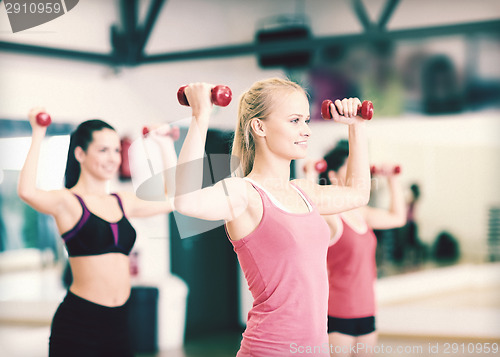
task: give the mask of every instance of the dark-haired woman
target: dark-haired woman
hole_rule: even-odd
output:
[[[328,224],[331,233],[330,244],[327,255],[327,261],[329,284],[328,317],[328,330],[331,356],[370,356],[377,342],[377,335],[375,327],[375,303],[374,284],[376,277],[376,267],[375,256],[377,241],[372,229],[389,229],[403,226],[406,220],[405,203],[401,187],[390,165],[382,165],[379,175],[387,179],[391,195],[391,202],[389,210],[365,206],[337,214],[323,216]],[[324,158],[327,163],[327,170],[320,175],[320,184],[346,185],[347,175],[347,159],[349,155],[349,145],[347,141],[341,140]],[[314,181],[318,178],[312,177],[314,162],[308,161],[306,170],[309,179]]]
[[[127,316],[127,304],[131,288],[128,256],[136,240],[136,232],[127,218],[142,217],[171,212],[172,207],[168,199],[164,201],[144,201],[127,192],[108,193],[108,181],[116,175],[121,163],[121,148],[119,136],[110,125],[100,120],[89,120],[81,123],[71,136],[65,175],[65,189],[46,191],[36,188],[37,169],[41,145],[47,128],[37,124],[36,115],[44,108],[33,108],[28,115],[32,130],[32,143],[19,177],[18,192],[21,199],[38,211],[53,216],[67,248],[73,279],[66,296],[56,312],[52,322],[48,356],[133,356],[129,343]],[[172,139],[159,129],[150,134],[169,158],[174,150]]]

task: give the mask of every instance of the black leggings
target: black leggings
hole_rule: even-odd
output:
[[[107,307],[84,299],[72,293],[68,289],[67,295],[56,311],[52,322],[49,346],[49,357],[133,357],[130,341],[128,318],[128,302],[118,307]]]

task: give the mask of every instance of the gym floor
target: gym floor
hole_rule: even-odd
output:
[[[373,356],[407,356],[412,357],[437,356],[450,357],[490,356],[499,355],[491,349],[494,343],[500,346],[500,263],[479,265],[462,265],[436,270],[428,270],[400,275],[388,280],[382,279],[379,285],[389,289],[379,290],[379,304],[377,325],[380,333],[377,353]],[[14,322],[0,319],[0,357],[46,357],[50,327],[47,323],[41,324]],[[182,348],[166,350],[151,354],[141,354],[136,357],[226,357],[235,356],[241,340],[241,331],[235,331],[194,338],[187,338]],[[434,288],[435,293],[416,295],[417,291],[428,292]],[[398,283],[401,289],[397,290],[391,288],[390,283]]]
[[[494,343],[500,344],[500,340],[488,339],[481,340],[477,339],[436,338],[434,337],[388,336],[382,335],[379,339],[378,350],[374,356],[397,357],[447,357],[451,356],[456,357],[491,356],[498,355],[493,353],[479,352],[479,347],[484,347],[488,342],[490,346]],[[8,326],[3,323],[0,327],[0,356],[5,357],[47,357],[47,352],[40,346],[46,346],[47,327]],[[153,354],[140,354],[135,357],[234,357],[238,349],[241,337],[240,333],[234,332],[208,336],[187,341],[182,349],[164,351]],[[6,348],[6,346],[16,346],[15,350]],[[8,338],[8,344],[4,343]]]

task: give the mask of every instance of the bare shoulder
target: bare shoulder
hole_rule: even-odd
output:
[[[128,191],[119,191],[121,192],[116,192],[116,196],[117,194],[118,196],[123,203],[124,204],[130,203],[138,198],[135,193]]]
[[[260,223],[263,213],[263,207],[262,200],[258,192],[248,180],[244,180],[240,178],[230,178],[228,184],[230,193],[232,189],[239,190],[241,196],[244,204],[235,209],[235,218],[231,220],[227,220],[227,228],[232,241],[236,241],[245,237],[253,231]]]
[[[226,187],[230,187],[231,189],[240,190],[246,189],[248,184],[250,183],[246,180],[240,177],[228,177],[218,182],[216,185],[221,184],[226,185]]]
[[[234,177],[227,179],[227,188],[228,186],[227,192],[231,198],[231,200],[234,203],[238,202],[240,204],[234,206],[239,208],[236,213],[236,217],[238,217],[242,214],[258,217],[262,214],[262,199],[258,191],[254,188],[252,183],[250,181],[240,178]]]
[[[295,179],[291,181],[291,182],[303,190],[312,190],[316,188],[317,184],[309,180],[305,179]]]
[[[316,197],[315,196],[320,194],[321,186],[316,183],[306,179],[296,179],[291,181],[291,182],[302,190],[312,199],[316,199]]]
[[[49,191],[52,197],[53,195],[55,202],[59,203],[57,205],[61,210],[65,211],[69,209],[70,210],[80,207],[79,202],[74,193],[68,189],[65,188],[63,189]]]
[[[51,196],[54,198],[53,203],[53,215],[61,232],[65,231],[74,225],[74,223],[78,220],[82,213],[82,208],[80,203],[74,193],[68,189],[62,189],[50,191]]]
[[[135,206],[139,200],[139,199],[135,193],[128,191],[120,191],[115,193],[119,198],[125,210],[128,212],[130,211],[130,208]]]
[[[74,198],[76,197],[74,193],[69,189],[65,188],[61,188],[63,189],[54,190],[50,191],[52,194],[57,195],[64,199],[69,199]]]
[[[232,177],[219,181],[214,187],[220,187],[226,192],[224,193],[232,199],[230,200],[237,200],[235,201],[243,202],[245,206],[253,206],[251,203],[260,198],[260,196],[249,181],[239,177]]]

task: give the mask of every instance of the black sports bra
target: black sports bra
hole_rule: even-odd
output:
[[[82,256],[99,255],[109,253],[121,253],[128,256],[136,240],[136,232],[128,220],[125,215],[120,197],[114,193],[113,194],[117,199],[123,215],[119,221],[115,223],[108,222],[89,211],[81,197],[73,193],[79,201],[83,210],[82,215],[78,223],[70,230],[61,235],[65,243],[70,257]]]

